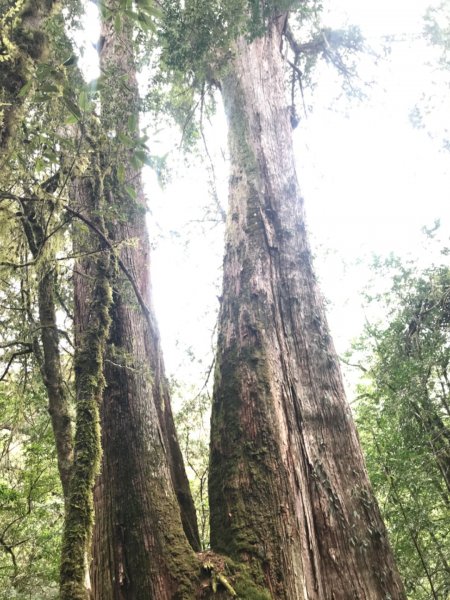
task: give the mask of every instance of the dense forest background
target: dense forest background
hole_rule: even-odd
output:
[[[119,2],[109,23],[112,31],[129,33],[140,72],[136,85],[126,82],[125,102],[137,105],[122,123],[115,143],[102,132],[97,107],[113,105],[114,78],[101,80],[114,56],[106,55],[100,72],[97,52],[108,35],[100,27],[95,6],[68,2],[59,13],[50,1],[35,13],[25,2],[1,2],[0,80],[2,87],[2,173],[0,195],[0,548],[0,599],[44,599],[58,598],[62,530],[68,500],[67,467],[57,444],[69,439],[76,394],[74,362],[83,318],[77,311],[72,285],[78,271],[92,273],[91,253],[99,273],[120,272],[128,284],[107,290],[98,276],[92,277],[90,292],[101,309],[119,293],[146,309],[121,253],[133,252],[109,229],[104,210],[78,183],[87,172],[103,169],[103,147],[113,156],[114,185],[120,188],[120,199],[139,204],[141,193],[135,182],[141,168],[149,207],[122,215],[117,201],[110,206],[119,229],[127,219],[148,227],[153,255],[151,274],[156,315],[160,324],[178,435],[197,512],[201,550],[209,550],[208,464],[209,428],[217,330],[229,159],[220,97],[210,79],[201,44],[188,50],[196,55],[195,74],[179,75],[193,59],[176,36],[173,22],[164,20],[177,3]],[[318,274],[329,305],[330,319],[370,477],[409,599],[446,599],[450,593],[450,398],[450,289],[448,219],[448,120],[450,15],[446,4],[425,4],[409,18],[406,10],[380,13],[378,27],[366,32],[350,2],[348,19],[314,2],[292,26],[303,53],[290,55],[289,86],[300,183],[306,200]],[[399,102],[389,86],[397,79],[406,82],[395,69],[405,69],[416,64],[415,87]],[[364,120],[392,106],[391,137],[376,136]],[[136,368],[125,350],[117,346],[96,368]],[[100,311],[89,353],[96,352],[110,324]],[[32,24],[25,40],[13,38],[14,27],[24,14]],[[43,318],[52,319],[56,337],[47,336]],[[66,401],[63,412],[52,409],[52,396]],[[105,243],[119,261],[105,261]],[[87,385],[99,375],[87,368]],[[14,43],[29,54],[14,55]],[[67,463],[73,450],[65,445]],[[46,40],[39,32],[46,22]],[[399,143],[397,132],[409,136]],[[384,242],[370,245],[371,236]],[[101,383],[92,391],[101,395]]]

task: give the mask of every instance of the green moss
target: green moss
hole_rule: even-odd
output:
[[[249,566],[234,562],[226,558],[226,565],[231,574],[230,578],[234,589],[241,600],[272,600],[272,597],[265,587],[263,582],[264,578],[259,567],[254,564],[253,569]]]
[[[271,517],[278,508],[273,506],[274,499],[267,481],[278,482],[277,465],[283,462],[276,459],[278,452],[272,433],[273,411],[267,366],[263,350],[256,344],[242,349],[232,348],[217,357],[218,373],[212,419],[212,434],[209,483],[211,514],[211,541],[213,548],[239,561],[242,556],[253,557],[257,564],[266,559],[263,540],[275,540],[276,532]],[[243,430],[241,380],[248,370],[256,375],[250,394],[255,394],[254,407],[254,417],[259,425],[254,439],[249,438],[248,433]],[[242,487],[241,481],[249,481],[248,486]]]
[[[201,578],[199,597],[203,599],[214,600],[227,600],[234,598],[245,600],[272,600],[271,595],[265,587],[264,578],[259,567],[237,562],[225,556],[216,553],[212,551],[208,551],[198,555],[201,565]]]
[[[257,586],[249,579],[245,577],[239,577],[234,586],[239,598],[247,600],[272,600],[269,592]]]
[[[109,310],[112,302],[111,261],[108,252],[99,253],[95,266],[96,270],[95,283],[92,293],[89,324],[83,335],[76,354],[75,369],[77,393],[76,402],[76,427],[74,455],[62,544],[60,580],[61,600],[85,600],[89,597],[84,585],[94,519],[93,489],[95,477],[99,470],[101,455],[101,440],[99,408],[105,383],[103,372],[103,357],[110,324]],[[104,227],[100,210],[103,199],[103,176],[100,166],[100,159],[97,155],[93,168],[91,197],[86,199],[90,212],[90,217],[104,233]],[[93,243],[99,244],[98,239],[93,239]]]

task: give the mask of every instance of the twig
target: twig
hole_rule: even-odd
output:
[[[226,214],[220,203],[218,195],[216,182],[217,180],[214,165],[208,147],[205,135],[204,133],[203,122],[204,96],[205,96],[204,85],[203,87],[201,96],[200,117],[200,121],[199,125],[200,131],[204,146],[205,152],[209,162],[209,166],[211,173],[211,179],[212,195],[218,211],[222,222],[225,223],[226,221]]]
[[[26,354],[30,354],[32,351],[31,347],[16,352],[11,355],[9,359],[6,367],[3,373],[0,378],[0,381],[3,381],[8,373],[11,366],[14,360],[17,356],[25,355]]]

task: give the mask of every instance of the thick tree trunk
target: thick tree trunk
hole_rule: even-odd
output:
[[[107,386],[104,393],[101,415],[103,459],[95,494],[96,514],[92,576],[94,598],[101,600],[164,600],[193,597],[194,582],[199,565],[192,550],[200,547],[195,511],[173,422],[158,333],[151,305],[151,290],[149,274],[149,243],[145,220],[145,200],[142,189],[140,170],[131,164],[136,148],[127,148],[115,141],[115,135],[126,136],[137,144],[138,97],[131,30],[126,23],[119,35],[110,22],[103,25],[102,36],[101,64],[107,89],[102,98],[103,128],[111,133],[110,172],[108,179],[108,203],[112,216],[108,218],[108,234],[129,277],[120,272],[114,293],[111,330],[105,372]],[[77,293],[78,317],[83,321],[82,294]],[[135,190],[136,198],[126,193],[127,185]]]
[[[273,598],[287,600],[402,599],[404,595],[383,524],[367,476],[357,435],[345,397],[337,357],[329,334],[322,301],[314,275],[294,161],[289,110],[285,99],[280,27],[272,23],[266,35],[251,42],[241,39],[235,45],[234,58],[221,84],[229,125],[229,142],[231,158],[230,202],[227,229],[224,277],[212,419],[210,473],[211,541],[213,549],[248,563],[265,582]]]

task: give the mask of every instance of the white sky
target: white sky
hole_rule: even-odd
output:
[[[337,103],[332,111],[327,108],[327,80],[322,81],[314,102],[314,109],[303,129],[296,135],[299,170],[304,192],[309,223],[314,242],[334,250],[316,263],[325,294],[334,305],[330,313],[331,328],[339,352],[344,352],[353,336],[359,333],[364,320],[357,291],[363,288],[370,274],[364,266],[348,267],[345,273],[340,261],[352,263],[373,253],[420,254],[423,237],[421,227],[431,225],[436,218],[441,219],[443,234],[448,237],[450,230],[448,205],[450,185],[450,153],[440,150],[440,140],[432,140],[426,131],[413,129],[408,115],[424,93],[433,92],[438,51],[420,38],[408,43],[393,44],[390,59],[375,66],[367,57],[360,69],[362,78],[376,81],[367,102],[351,107],[346,118]],[[372,1],[340,0],[339,6],[348,10],[349,22],[359,25],[369,44],[377,48],[382,35],[419,35],[423,27],[422,18],[430,1]],[[449,100],[448,78],[447,89],[438,88],[438,92]],[[448,110],[442,127],[449,127],[450,120]],[[428,257],[421,256],[424,265]]]
[[[449,76],[443,76],[437,68],[438,51],[420,39],[424,13],[433,0],[329,0],[324,23],[329,26],[359,25],[370,46],[380,49],[383,35],[416,37],[415,41],[393,44],[390,56],[376,66],[373,58],[364,57],[359,68],[362,79],[376,82],[368,92],[369,98],[362,103],[337,100],[336,78],[330,69],[323,69],[317,89],[306,100],[315,108],[296,130],[295,141],[299,177],[305,199],[309,227],[317,254],[316,266],[325,296],[331,302],[328,318],[339,354],[347,349],[352,338],[360,332],[364,319],[359,293],[371,275],[364,263],[355,264],[373,253],[417,254],[425,265],[429,257],[423,254],[421,228],[441,218],[443,237],[449,238],[450,153],[440,149],[439,130],[450,129],[449,94]],[[220,292],[223,233],[222,228],[201,227],[191,222],[201,219],[203,206],[208,203],[208,190],[204,168],[194,165],[189,168],[180,168],[176,180],[163,191],[147,172],[149,205],[151,210],[150,230],[154,246],[152,273],[156,311],[160,326],[168,373],[199,387],[211,359],[211,335]],[[446,107],[427,118],[437,134],[437,139],[431,139],[427,131],[413,129],[408,116],[423,94],[436,93],[441,97],[436,106]],[[226,146],[224,116],[220,112],[210,135],[211,152],[217,152],[220,145]],[[167,134],[164,145],[176,149],[180,138],[172,131]],[[190,347],[195,358],[190,361],[185,353]],[[184,242],[189,231],[193,236],[187,247]],[[86,54],[86,62],[91,64],[92,58]],[[222,193],[226,186],[222,175]]]

